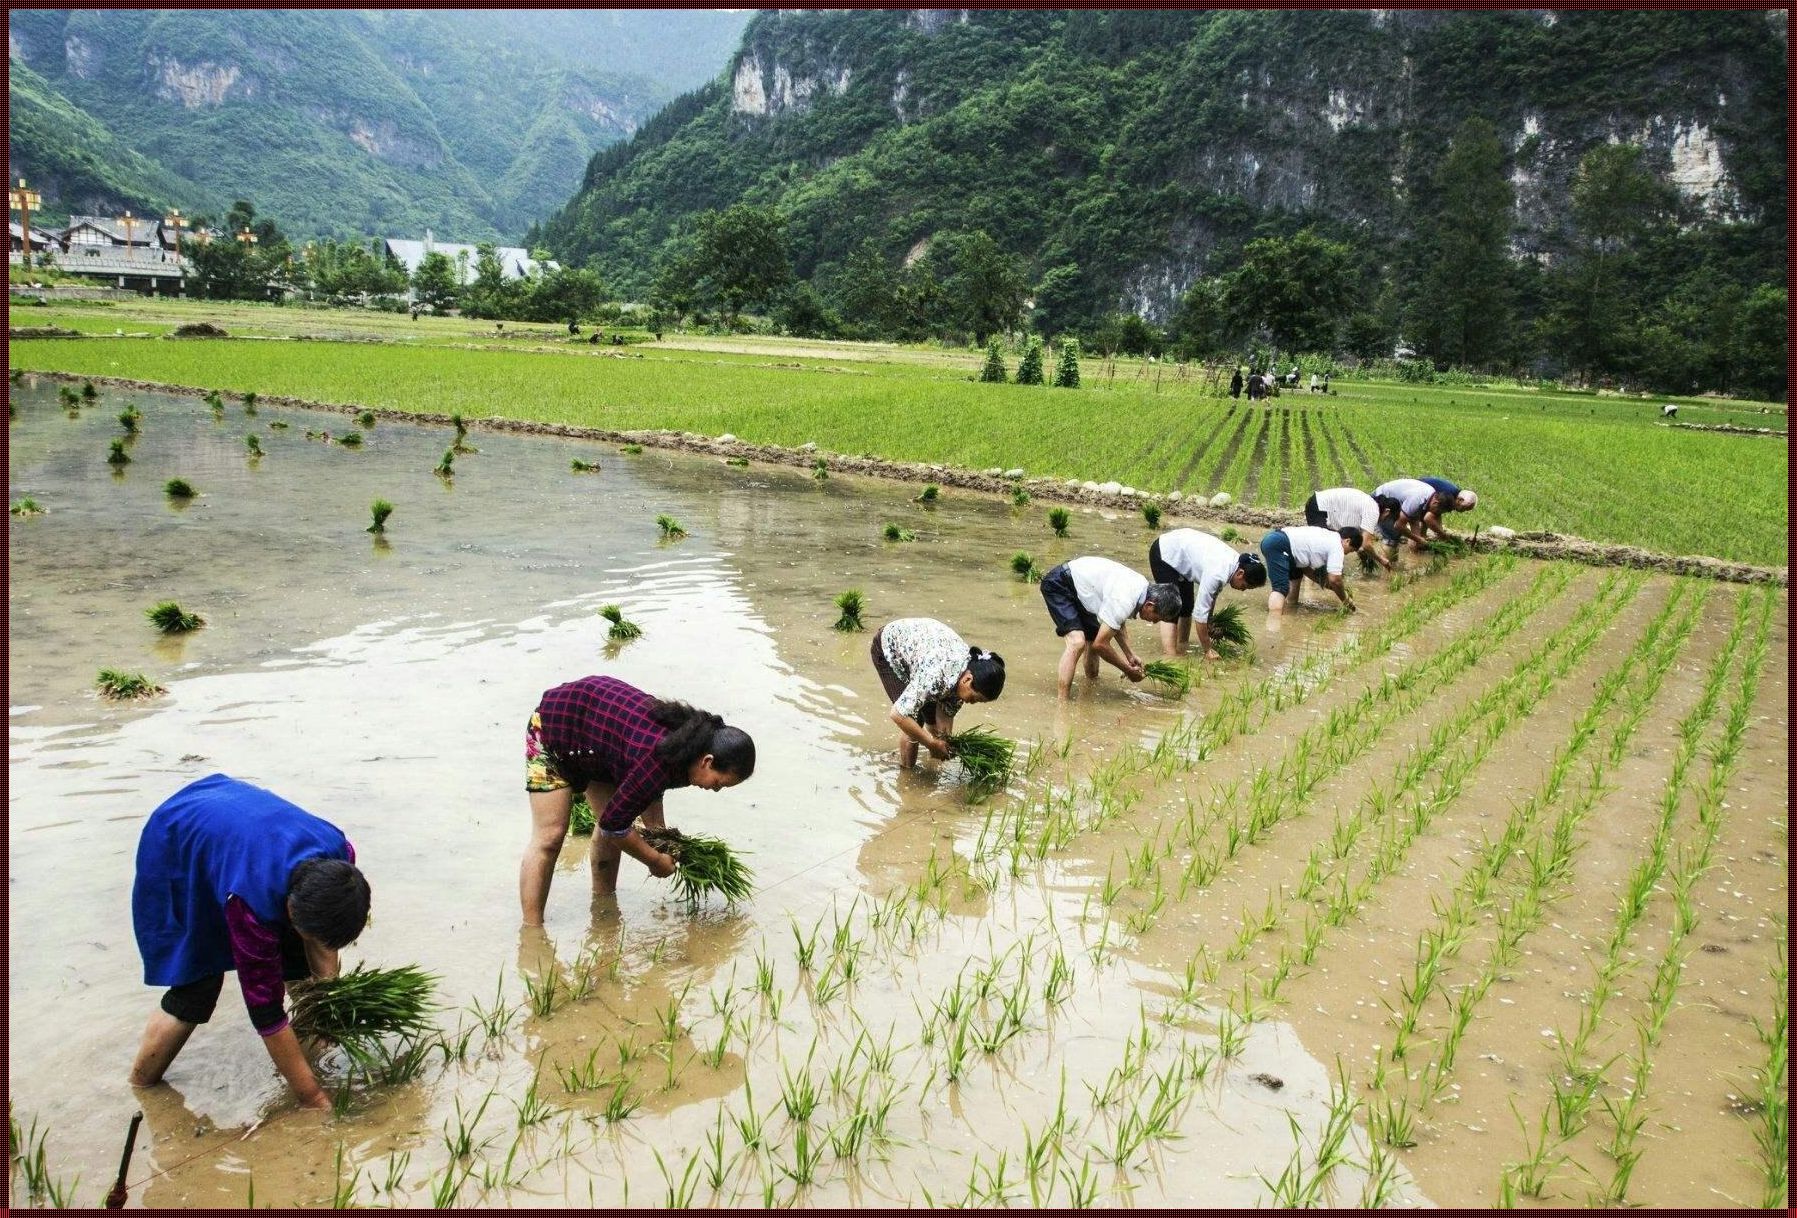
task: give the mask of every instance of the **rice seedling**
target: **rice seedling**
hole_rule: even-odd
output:
[[[970,788],[979,793],[987,793],[1001,788],[1009,782],[1016,751],[1015,742],[999,735],[983,725],[950,734],[947,743],[951,756],[960,761],[968,775]]]
[[[940,497],[940,490],[939,485],[927,482],[913,501],[926,504],[932,504],[938,502]]]
[[[326,1041],[342,1049],[353,1064],[364,1071],[379,1062],[383,1042],[390,1037],[422,1038],[435,1029],[431,1019],[437,978],[412,965],[380,970],[360,966],[341,975],[297,984],[292,987],[291,1021],[298,1035]]]
[[[131,673],[120,670],[101,669],[96,681],[101,696],[115,700],[142,699],[166,692],[165,688],[141,673]]]
[[[73,409],[78,409],[80,402],[79,394],[72,388],[66,385],[59,387],[59,400],[63,406]]]
[[[394,505],[390,502],[383,499],[375,499],[371,505],[371,518],[372,522],[366,532],[378,534],[385,532],[385,523],[394,510]]]
[[[205,402],[216,412],[222,412],[224,404],[221,393],[215,389],[207,391],[204,398]]]
[[[834,604],[839,611],[839,615],[833,626],[835,630],[843,632],[856,632],[866,630],[861,617],[864,606],[863,594],[859,590],[851,589],[838,594],[834,599]]]
[[[884,525],[883,536],[885,540],[907,542],[916,540],[916,535],[914,531],[902,527],[895,523],[889,522]]]
[[[491,1142],[491,1137],[476,1142],[474,1134],[496,1091],[490,1089],[470,1115],[464,1112],[459,1096],[453,1097],[455,1111],[453,1131],[447,1119],[444,1126],[444,1142],[452,1160],[469,1159]]]
[[[1063,507],[1054,507],[1048,510],[1047,520],[1056,537],[1069,537],[1070,511]]]
[[[593,473],[600,472],[601,466],[597,460],[589,461],[574,457],[570,462],[571,472],[580,473]]]
[[[453,446],[445,450],[439,462],[434,468],[434,473],[443,478],[453,478],[456,450]]]
[[[827,460],[820,457],[815,459],[813,463],[812,476],[815,480],[827,480],[829,476]]]
[[[676,867],[673,881],[677,895],[694,908],[714,891],[729,904],[744,899],[753,893],[753,872],[732,848],[720,838],[697,834],[689,835],[672,828],[645,828],[640,831],[645,841],[672,858]]]
[[[200,615],[184,612],[176,601],[163,601],[144,611],[145,615],[150,622],[165,634],[177,634],[195,630],[204,625],[204,619]]]
[[[245,436],[245,444],[248,455],[252,460],[264,456],[258,435],[252,433]]]
[[[1145,678],[1157,682],[1165,695],[1174,698],[1183,698],[1189,691],[1194,680],[1194,674],[1189,666],[1165,659],[1147,661],[1143,667]]]
[[[1162,508],[1157,504],[1150,502],[1143,504],[1141,509],[1144,522],[1149,529],[1159,528],[1162,518]]]
[[[726,466],[739,467],[747,467],[750,461],[744,457],[730,457],[725,460]]]
[[[45,513],[45,509],[31,496],[25,496],[10,505],[10,514],[17,517],[26,517]]]
[[[355,414],[355,422],[364,429],[372,429],[376,423],[376,417],[372,410],[365,409]]]
[[[787,1069],[782,1069],[781,1101],[788,1118],[801,1126],[808,1123],[821,1102],[821,1093],[814,1078],[809,1071],[813,1053],[808,1053],[804,1064],[796,1073]]]
[[[110,444],[108,455],[106,459],[108,464],[116,468],[131,463],[131,458],[125,447],[125,441],[121,439],[113,439]]]
[[[663,540],[677,540],[687,537],[688,533],[676,519],[669,515],[664,514],[656,516],[656,523]]]
[[[1018,551],[1010,558],[1010,568],[1020,579],[1027,583],[1041,582],[1042,574],[1032,555],[1024,551]]]
[[[602,606],[597,613],[610,623],[608,630],[608,639],[617,642],[629,641],[641,637],[642,631],[638,625],[624,618],[622,609],[617,604]]]
[[[364,442],[364,438],[359,431],[350,430],[337,439],[340,446],[351,448],[360,448]]]
[[[126,407],[116,418],[126,433],[133,435],[137,434],[142,417],[142,412],[132,403]]]
[[[561,1005],[558,1001],[566,992],[556,971],[551,968],[541,978],[528,974],[523,975],[527,1005],[538,1018],[547,1018]]]
[[[700,1159],[696,1155],[688,1160],[685,1169],[677,1180],[668,1169],[658,1150],[652,1147],[652,1154],[667,1186],[664,1202],[667,1209],[688,1209],[692,1208],[698,1185],[697,1173],[700,1166]]]
[[[1219,536],[1223,541],[1232,543],[1241,540],[1242,534],[1232,525],[1223,528],[1219,534]]]
[[[791,1163],[780,1164],[780,1171],[802,1189],[814,1182],[827,1144],[823,1140],[813,1145],[808,1125],[801,1124],[795,1132],[793,1147],[794,1154]]]
[[[254,391],[246,391],[242,396],[243,405],[246,416],[256,416],[257,410],[258,394]]]
[[[1027,505],[1032,499],[1031,493],[1025,488],[1018,486],[1013,489],[1011,499],[1012,506],[1021,507]]]
[[[643,451],[643,445],[635,443],[628,443],[620,447],[620,452],[629,455],[640,455]]]
[[[98,398],[98,390],[91,380],[83,382],[80,394],[84,401],[91,402]]]

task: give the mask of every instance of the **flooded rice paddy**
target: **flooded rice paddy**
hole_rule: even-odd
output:
[[[476,430],[449,480],[432,474],[451,432],[383,421],[357,450],[306,435],[350,429],[348,417],[115,392],[74,414],[28,377],[11,426],[10,489],[47,512],[11,520],[10,1063],[14,1116],[47,1131],[47,1168],[90,1205],[106,1190],[130,1113],[146,1114],[130,1179],[132,1205],[546,1205],[1249,1204],[1758,1203],[1766,1182],[1756,1137],[1783,1099],[1783,1078],[1763,1084],[1785,934],[1786,598],[1773,592],[1482,556],[1390,588],[1356,573],[1357,617],[1310,608],[1268,633],[1261,594],[1238,595],[1258,639],[1252,658],[1211,667],[1182,704],[1106,675],[1057,704],[1054,637],[1037,590],[1008,571],[1019,548],[1048,565],[1090,551],[1144,566],[1151,534],[1137,515],[1076,512],[1070,539],[1053,538],[1041,510],[950,492],[933,507],[881,482]],[[159,1087],[134,1093],[124,1075],[155,992],[143,986],[128,913],[140,823],[175,788],[217,769],[266,785],[345,828],[374,887],[374,921],[345,962],[418,963],[440,975],[445,1046],[410,1081],[354,1085],[339,1116],[294,1111],[231,990]],[[519,931],[515,874],[527,827],[520,736],[542,689],[596,671],[710,708],[755,734],[757,776],[729,792],[672,792],[669,823],[727,837],[757,870],[751,901],[692,913],[629,860],[615,900],[592,901],[582,838],[566,843],[543,931]],[[895,616],[936,615],[1009,661],[1005,697],[962,714],[1026,743],[1030,756],[1006,793],[971,803],[954,764],[902,774],[865,635],[833,632],[833,595],[863,589],[870,630]],[[105,702],[92,689],[104,667],[146,671],[169,691],[145,702]],[[165,640],[142,617],[165,598],[207,618],[202,631]],[[122,470],[104,460],[128,400],[145,413]],[[645,631],[611,646],[597,608],[615,602]],[[364,532],[373,498],[396,504],[384,538]],[[202,492],[184,507],[162,494],[176,475]],[[661,541],[656,515],[678,517],[689,538]],[[883,541],[889,520],[918,540]]]

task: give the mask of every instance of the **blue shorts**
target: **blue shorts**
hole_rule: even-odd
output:
[[[1083,633],[1088,643],[1096,639],[1100,626],[1095,616],[1080,603],[1070,574],[1065,563],[1055,567],[1042,578],[1039,587],[1049,613],[1055,625],[1058,638],[1077,630]]]

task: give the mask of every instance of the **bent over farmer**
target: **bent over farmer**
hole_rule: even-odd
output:
[[[528,724],[525,743],[526,783],[532,818],[531,836],[520,867],[520,896],[524,925],[541,926],[555,861],[567,831],[575,795],[584,792],[598,822],[591,853],[595,893],[614,893],[622,853],[629,853],[660,879],[674,873],[673,860],[647,843],[633,828],[639,816],[651,827],[664,827],[662,796],[667,789],[691,786],[710,791],[731,787],[753,776],[756,754],[752,737],[717,716],[682,702],[664,701],[611,676],[588,676],[546,691]]]
[[[1169,619],[1159,623],[1164,654],[1172,657],[1187,651],[1194,622],[1197,626],[1200,647],[1209,661],[1222,657],[1211,641],[1210,619],[1217,597],[1225,585],[1239,591],[1261,587],[1266,581],[1266,571],[1259,556],[1238,552],[1218,537],[1194,528],[1179,528],[1161,534],[1151,545],[1148,558],[1154,580],[1174,585],[1180,597],[1177,621]]]
[[[1275,619],[1283,614],[1288,598],[1294,604],[1300,602],[1302,581],[1307,578],[1333,591],[1346,609],[1352,613],[1357,608],[1344,583],[1344,554],[1361,550],[1365,537],[1359,528],[1347,525],[1338,531],[1315,526],[1294,526],[1269,532],[1259,541],[1271,587],[1268,609]]]
[[[1151,623],[1176,620],[1180,607],[1180,592],[1172,583],[1153,583],[1121,563],[1100,556],[1085,556],[1060,564],[1044,575],[1039,587],[1057,634],[1067,642],[1057,670],[1059,696],[1066,698],[1083,655],[1087,677],[1097,679],[1100,658],[1120,670],[1133,683],[1144,679],[1144,666],[1130,648],[1124,627],[1132,616]]]
[[[330,1108],[330,1098],[318,1083],[284,1009],[285,981],[338,975],[340,949],[355,940],[367,924],[371,893],[343,831],[265,789],[216,773],[178,790],[151,814],[140,837],[132,899],[133,925],[147,984],[170,987],[146,1026],[129,1080],[138,1087],[158,1084],[197,1026],[210,1020],[227,972],[236,971],[251,1020],[272,1060],[304,1108]]]
[[[893,700],[890,717],[901,733],[900,760],[902,769],[913,769],[920,745],[941,761],[950,758],[948,739],[961,704],[994,701],[1001,695],[1006,680],[1003,656],[968,645],[950,626],[929,617],[893,619],[875,632],[870,649],[872,661],[887,697]]]

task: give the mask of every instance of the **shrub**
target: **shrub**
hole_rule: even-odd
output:
[[[985,362],[978,380],[983,383],[1006,383],[1007,375],[1000,340],[995,338],[988,344]]]
[[[1079,345],[1077,339],[1069,339],[1062,342],[1054,381],[1055,387],[1076,388],[1080,386]]]
[[[1038,337],[1031,335],[1027,339],[1016,373],[1016,383],[1020,385],[1043,385],[1043,354],[1042,343]]]

